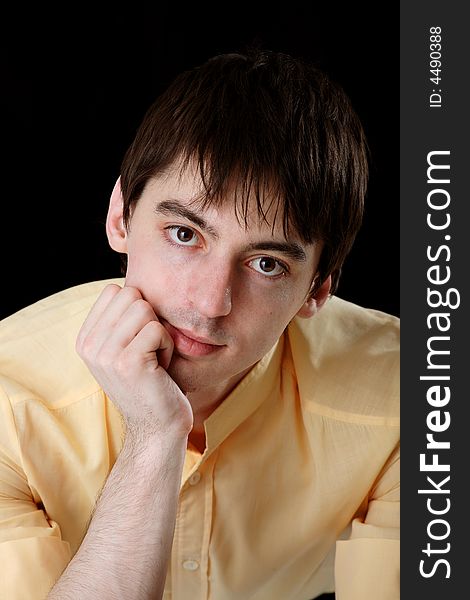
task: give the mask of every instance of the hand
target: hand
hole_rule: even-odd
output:
[[[137,288],[109,284],[101,293],[82,326],[76,341],[76,350],[102,388],[120,411],[128,427],[139,434],[164,436],[168,435],[187,436],[193,427],[193,413],[189,401],[166,371],[171,361],[173,350],[173,339],[159,321],[151,305],[145,301]]]

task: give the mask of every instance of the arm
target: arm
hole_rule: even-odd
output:
[[[335,572],[336,596],[338,600],[359,600],[365,598],[375,598],[383,600],[397,600],[400,596],[400,551],[399,533],[400,505],[399,501],[400,485],[400,473],[399,448],[397,448],[389,458],[370,494],[368,510],[364,520],[355,519],[352,524],[352,530],[350,539],[336,542]]]
[[[153,310],[136,289],[109,285],[101,294],[83,326],[77,341],[77,351],[123,416],[127,430],[123,448],[101,493],[87,532],[79,549],[48,596],[48,600],[120,598],[133,599],[162,598],[173,535],[179,490],[187,440],[192,424],[192,412],[189,402],[165,371],[171,359],[173,347],[171,338],[156,317]]]
[[[165,446],[157,439],[140,439],[134,434],[128,434],[121,452],[102,491],[86,535],[78,551],[49,595],[48,600],[64,600],[71,598],[99,599],[104,598],[129,599],[160,598],[163,592],[176,515],[176,509],[186,444],[181,440],[169,440]]]
[[[60,528],[57,522],[47,518],[45,512],[38,507],[33,497],[27,475],[23,469],[21,449],[18,442],[16,425],[10,401],[10,396],[21,396],[23,391],[18,384],[4,376],[0,376],[0,598],[11,600],[27,599],[34,600],[43,600],[52,586],[71,559],[71,550],[68,542],[62,539]]]

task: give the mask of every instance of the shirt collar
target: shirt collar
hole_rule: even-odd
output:
[[[279,376],[285,336],[281,336],[271,350],[256,364],[204,422],[206,438],[206,447],[203,457],[205,459],[244,421],[257,409],[270,394]]]

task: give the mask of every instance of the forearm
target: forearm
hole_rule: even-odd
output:
[[[155,440],[128,434],[122,450],[104,486],[86,534],[78,551],[48,596],[48,600],[65,600],[79,598],[86,600],[103,599],[157,599],[162,597],[171,549],[186,442],[182,439],[172,439],[163,444]]]

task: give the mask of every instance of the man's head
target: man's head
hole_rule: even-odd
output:
[[[361,225],[368,174],[366,142],[361,124],[343,90],[313,66],[284,54],[269,52],[255,52],[251,54],[231,54],[216,56],[202,65],[179,76],[149,109],[139,130],[123,161],[121,172],[121,186],[124,204],[124,223],[129,223],[133,208],[150,178],[162,173],[181,158],[184,165],[196,162],[204,186],[202,197],[205,206],[229,202],[241,218],[245,219],[248,197],[254,193],[261,217],[264,210],[263,197],[267,195],[276,205],[276,219],[280,219],[285,231],[294,230],[305,243],[322,241],[323,249],[316,281],[318,286],[331,274],[332,294],[336,290],[342,266]],[[228,187],[236,188],[236,196],[227,194]]]
[[[189,72],[181,74],[149,110],[123,161],[121,176],[112,195],[106,228],[111,247],[127,256],[126,284],[139,288],[174,338],[176,350],[169,371],[184,391],[200,390],[209,383],[228,388],[270,349],[294,316],[310,317],[322,306],[329,294],[332,279],[335,286],[344,259],[360,226],[367,175],[366,150],[362,129],[343,92],[312,67],[282,54],[262,53],[252,57],[234,54],[217,57]],[[191,343],[195,339],[209,344]]]

